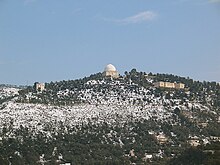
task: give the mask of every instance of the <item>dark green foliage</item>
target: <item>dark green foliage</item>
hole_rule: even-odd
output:
[[[205,159],[205,155],[202,151],[202,150],[195,148],[192,148],[188,149],[181,154],[178,158],[179,159],[176,159],[172,161],[171,160],[171,165],[201,165],[202,163]]]
[[[202,132],[203,133],[206,135],[213,136],[215,136],[220,137],[220,132],[219,123],[215,122],[210,122],[207,127],[204,128]]]
[[[169,165],[202,165],[200,164],[207,165],[219,165],[220,163],[220,144],[219,142],[217,143],[213,143],[206,146],[203,146],[195,148],[191,148],[187,149],[178,156],[170,161]]]
[[[16,136],[15,138],[8,138],[5,133],[2,132],[0,136],[4,138],[3,139],[0,144],[0,164],[9,164],[9,162],[16,165],[23,164],[39,164],[39,157],[44,153],[44,158],[47,163],[45,164],[54,164],[58,160],[58,156],[62,154],[64,162],[70,162],[74,164],[131,164],[128,162],[141,162],[145,152],[149,152],[153,153],[159,149],[159,145],[153,136],[148,134],[148,129],[154,129],[158,128],[153,121],[145,121],[141,122],[134,122],[128,123],[121,127],[117,126],[110,126],[106,123],[99,126],[88,124],[90,125],[83,125],[80,130],[77,126],[72,128],[68,127],[67,128],[68,133],[64,133],[64,128],[60,127],[60,131],[53,133],[48,127],[48,130],[52,133],[50,138],[41,133],[34,135],[25,128],[21,126],[18,130],[14,132]],[[135,149],[136,158],[132,157],[126,157],[124,155],[129,153],[131,149]],[[5,129],[5,132],[10,132],[10,129]]]

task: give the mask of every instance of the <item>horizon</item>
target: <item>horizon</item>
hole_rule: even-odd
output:
[[[105,1],[95,0],[91,2],[81,1],[72,1],[68,0],[64,1],[54,0],[43,1],[39,0],[24,0],[12,1],[0,0],[0,19],[1,23],[0,32],[0,84],[23,85],[29,85],[35,82],[46,82],[68,80],[72,80],[85,77],[98,72],[103,72],[104,68],[108,63],[112,63],[117,69],[120,74],[135,68],[139,71],[146,72],[171,74],[183,77],[189,77],[194,80],[203,81],[211,81],[220,82],[220,23],[219,19],[220,13],[220,0],[197,0],[193,1],[185,0],[169,0],[165,2],[150,0],[149,1],[141,0],[138,2],[134,0],[110,1]]]
[[[86,76],[70,79],[56,80],[44,82],[40,81],[36,81],[32,83],[26,84],[7,84],[9,83],[3,84],[5,83],[1,84],[0,82],[0,85],[4,85],[15,86],[19,87],[19,86],[23,87],[21,86],[32,86],[36,83],[43,83],[58,82],[63,81],[76,80],[85,78],[90,76],[94,74],[102,73],[104,72],[104,68],[103,71],[98,72],[89,74],[90,75],[84,75]],[[138,73],[139,72],[143,72],[147,74],[151,73],[154,74],[165,74],[177,76],[191,79],[194,81],[198,81],[203,82],[203,81],[208,82],[215,82],[219,84],[220,84],[220,82],[214,81],[210,81],[202,80],[204,81],[193,79],[195,78],[183,76],[179,75],[177,75],[170,73],[161,73],[147,72],[139,70],[138,70],[135,68],[131,68],[130,70],[126,70],[122,73],[119,72],[120,77],[121,76],[124,76],[126,71],[129,72],[133,69],[136,69]],[[117,68],[116,66],[116,69],[118,72]]]

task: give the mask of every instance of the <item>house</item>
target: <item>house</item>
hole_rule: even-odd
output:
[[[220,137],[216,136],[210,136],[210,140],[214,142],[220,142]]]
[[[191,146],[196,147],[200,145],[200,141],[197,139],[190,139],[192,140],[188,140],[188,142]]]
[[[164,134],[160,134],[156,136],[157,139],[160,144],[163,144],[167,142],[168,140],[168,139]]]
[[[206,122],[200,122],[199,124],[198,122],[198,126],[202,127],[203,128],[204,128],[208,126],[208,123]]]
[[[150,154],[145,153],[145,156],[141,159],[146,162],[149,160],[153,158],[153,156],[154,155]]]
[[[191,145],[191,146],[196,147],[200,145],[200,142],[199,137],[195,136],[192,137],[191,136],[187,142]]]
[[[133,148],[132,150],[130,150],[129,154],[131,157],[135,157],[135,153]]]

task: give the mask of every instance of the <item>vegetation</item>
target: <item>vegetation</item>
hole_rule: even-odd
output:
[[[91,123],[86,125],[71,127],[61,123],[58,131],[52,130],[49,123],[44,129],[44,132],[37,134],[20,125],[20,129],[13,130],[12,125],[6,126],[0,130],[0,164],[5,165],[10,163],[18,165],[21,164],[57,164],[67,162],[74,164],[129,164],[133,163],[140,164],[169,164],[174,165],[189,164],[210,164],[214,165],[220,164],[219,156],[220,144],[212,142],[211,144],[203,145],[202,139],[213,136],[220,137],[220,130],[217,116],[220,114],[220,85],[215,82],[203,82],[195,81],[191,79],[168,74],[156,74],[140,72],[133,68],[130,72],[125,71],[125,75],[116,80],[109,78],[104,78],[101,73],[98,73],[82,79],[46,83],[46,90],[42,92],[36,91],[32,86],[19,91],[19,96],[16,96],[17,102],[24,103],[31,103],[63,106],[68,105],[73,105],[90,102],[85,99],[80,99],[85,90],[93,91],[92,96],[99,92],[104,96],[108,92],[116,92],[118,100],[126,100],[126,97],[122,95],[121,89],[119,85],[113,86],[110,85],[113,81],[124,84],[123,88],[128,92],[133,91],[141,95],[141,88],[147,89],[149,94],[158,98],[163,98],[170,101],[161,103],[172,115],[172,120],[163,121],[158,121],[153,118],[142,121],[128,121],[122,124],[109,125],[105,123],[101,125],[95,125]],[[155,88],[152,83],[159,81],[183,83],[187,86],[183,90]],[[132,104],[138,106],[152,103],[151,99],[143,97],[142,99],[133,100]],[[198,137],[202,145],[196,148],[189,145],[188,141],[190,137]],[[188,105],[194,102],[208,107],[211,111],[202,111],[200,107]],[[161,143],[156,137],[162,133],[167,139],[166,143]],[[15,97],[1,98],[0,105],[5,102]],[[107,82],[107,83],[91,85],[93,80]],[[180,108],[182,106],[187,107],[187,111]],[[146,158],[146,155],[152,155],[150,159]],[[178,100],[178,107],[177,105],[175,101]]]
[[[186,165],[184,164],[191,165],[202,165],[200,164],[207,165],[219,165],[220,163],[220,144],[219,142],[217,143],[208,144],[207,146],[200,146],[196,148],[189,148],[184,151],[178,156],[170,161],[170,164],[173,165]]]
[[[98,127],[94,125],[87,125],[80,127],[77,126],[73,128],[61,126],[58,132],[54,132],[50,130],[51,134],[48,138],[48,134],[32,134],[27,128],[21,127],[13,133],[16,137],[13,137],[10,127],[4,127],[0,135],[3,138],[0,142],[0,164],[5,165],[11,163],[16,165],[31,164],[41,164],[42,159],[45,164],[58,164],[58,162],[70,162],[73,164],[113,164],[117,165],[143,162],[142,159],[144,156],[145,152],[156,154],[160,148],[159,144],[154,137],[146,132],[146,129],[152,129],[157,128],[156,123],[147,121],[140,123],[128,123],[122,127],[114,127],[104,124]],[[129,154],[132,149],[134,149],[135,156]],[[157,160],[159,163],[160,159]]]
[[[129,72],[126,71],[124,77],[121,76],[117,81],[121,82],[126,83],[132,82],[140,87],[149,88],[150,91],[153,86],[153,82],[163,81],[168,82],[175,82],[179,83],[180,82],[185,84],[186,86],[185,90],[163,89],[158,89],[154,91],[156,95],[161,96],[166,96],[166,98],[175,99],[180,99],[184,102],[185,100],[196,101],[214,108],[219,110],[220,104],[220,85],[215,82],[209,82],[203,81],[205,82],[194,81],[193,79],[177,76],[170,74],[153,74],[151,73],[147,74],[144,72],[139,72],[135,69],[133,69]],[[112,79],[104,78],[101,73],[98,73],[82,79],[54,82],[46,83],[46,91],[40,92],[35,93],[36,97],[28,98],[27,95],[30,92],[35,92],[35,89],[32,87],[24,88],[26,89],[20,91],[20,97],[18,102],[41,103],[45,104],[66,105],[70,105],[77,104],[83,102],[79,98],[79,91],[83,89],[91,88],[90,84],[85,84],[90,80],[101,80],[105,79],[105,81],[110,81]],[[59,91],[64,91],[67,90],[72,92],[65,96],[59,97],[58,94]],[[108,88],[108,86],[104,86],[98,87],[99,88]]]

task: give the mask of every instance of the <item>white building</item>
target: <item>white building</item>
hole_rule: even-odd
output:
[[[119,74],[115,67],[111,64],[108,64],[105,68],[103,74],[103,76],[107,77],[118,78],[119,76]]]
[[[159,81],[161,82],[155,82],[154,85],[155,87],[160,88],[167,88],[180,89],[184,89],[185,88],[185,84],[181,83],[175,83],[165,82]]]
[[[191,146],[196,147],[200,145],[200,141],[199,137],[195,136],[191,137],[190,136],[188,142]]]

